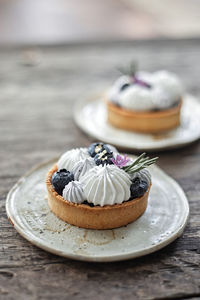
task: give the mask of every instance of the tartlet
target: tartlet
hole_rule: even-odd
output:
[[[76,203],[72,202],[67,199],[64,199],[63,195],[59,194],[56,190],[52,179],[55,173],[56,175],[61,161],[63,164],[63,157],[59,162],[52,167],[49,171],[46,178],[46,183],[48,194],[48,204],[51,210],[56,216],[69,224],[84,228],[93,229],[111,229],[123,226],[128,224],[134,221],[138,218],[145,212],[147,205],[149,192],[151,187],[151,180],[149,180],[148,185],[144,193],[140,197],[136,197],[133,199],[126,199],[121,203],[110,205],[106,205],[106,198],[105,201],[105,205],[101,206],[99,201],[100,205],[94,205],[85,197],[83,202]],[[108,170],[113,169],[115,172],[115,166],[108,166]],[[87,179],[86,174],[82,178],[81,182]],[[100,170],[103,170],[105,168],[100,165]],[[94,166],[95,170],[99,167],[98,166]],[[141,161],[145,159],[142,157]],[[61,172],[64,172],[62,168]],[[125,172],[120,170],[120,172]],[[149,161],[148,159],[145,161]],[[65,185],[68,186],[69,184]]]
[[[147,205],[148,197],[151,185],[150,184],[146,193],[141,197],[128,201],[123,202],[122,204],[108,205],[103,207],[97,206],[91,207],[86,204],[76,204],[69,201],[63,199],[63,197],[56,192],[51,184],[51,180],[53,173],[57,171],[57,164],[47,173],[46,183],[48,192],[48,204],[52,212],[58,217],[64,221],[72,225],[83,228],[92,229],[111,229],[120,227],[128,224],[134,221],[138,218],[145,212]]]
[[[115,83],[106,96],[107,118],[108,123],[115,127],[126,130],[144,133],[158,133],[176,128],[180,125],[180,116],[182,104],[182,97],[183,93],[181,84],[176,75],[165,71],[160,71],[154,73],[140,72],[125,76],[121,76]]]

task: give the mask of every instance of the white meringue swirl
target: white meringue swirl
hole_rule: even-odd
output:
[[[104,166],[97,166],[89,170],[89,172],[79,179],[83,187],[85,197],[88,202],[93,204],[102,206],[109,205],[120,204],[124,201],[127,201],[130,197],[130,189],[131,181],[129,176],[126,172],[114,165],[106,165]]]
[[[119,95],[119,99],[118,101],[121,106],[127,109],[129,109],[137,111],[151,110],[154,109],[155,105],[154,104],[154,99],[152,91],[149,91],[149,89],[142,87],[138,85],[131,85],[129,88],[125,89],[126,90]]]
[[[153,74],[153,81],[154,87],[153,91],[154,99],[155,106],[161,109],[165,109],[173,105],[179,101],[182,96],[183,92],[183,88],[177,76],[176,75],[166,71],[158,71]]]
[[[146,169],[143,169],[139,171],[132,174],[130,174],[130,176],[131,180],[136,179],[134,178],[138,177],[142,180],[146,181],[148,184],[149,185],[151,181],[151,175],[149,171],[145,168]]]
[[[71,172],[75,164],[81,160],[85,159],[90,157],[87,148],[75,148],[77,149],[73,149],[66,152],[61,156],[57,163],[58,169],[58,170],[63,169],[65,169]]]
[[[87,158],[84,160],[82,160],[76,163],[73,168],[72,171],[73,175],[74,173],[74,178],[75,180],[79,180],[82,176],[84,176],[86,172],[87,172],[92,168],[96,166],[96,165],[93,158]]]
[[[121,87],[125,84],[130,84],[131,82],[131,78],[129,76],[123,75],[124,76],[120,76],[115,82],[111,88],[108,92],[108,99],[109,99],[113,102],[118,102],[118,97],[121,90]]]
[[[84,202],[84,195],[82,186],[80,182],[78,181],[70,181],[65,187],[62,194],[64,199],[70,201],[70,202],[80,204]]]

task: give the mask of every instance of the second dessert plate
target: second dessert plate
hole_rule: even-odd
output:
[[[141,150],[147,151],[162,150],[181,147],[188,144],[192,143],[200,138],[200,102],[195,97],[188,95],[183,98],[183,105],[181,115],[181,123],[178,128],[161,134],[144,134],[122,130],[112,126],[107,123],[107,115],[105,103],[101,98],[80,100],[76,103],[74,111],[74,118],[77,125],[87,134],[96,140],[100,140],[106,143],[112,144],[120,148],[140,151]]]
[[[21,178],[17,184],[12,188],[7,197],[6,208],[8,217],[11,223],[20,234],[26,239],[35,245],[49,252],[62,256],[77,260],[101,262],[116,261],[139,257],[159,250],[173,241],[181,235],[186,225],[189,213],[189,206],[185,194],[179,185],[171,178],[156,166],[150,166],[150,171],[152,175],[152,187],[150,193],[148,207],[144,214],[136,221],[126,226],[111,230],[95,230],[79,228],[66,223],[57,218],[50,210],[47,201],[47,191],[45,182],[45,178],[48,171],[57,160],[56,159],[40,165]]]

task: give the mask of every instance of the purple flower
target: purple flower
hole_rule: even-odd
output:
[[[133,76],[133,84],[136,84],[142,86],[142,87],[151,88],[151,85],[148,83],[140,79],[135,76]]]
[[[127,164],[130,160],[131,159],[127,158],[127,154],[125,155],[124,156],[124,157],[118,154],[117,153],[116,159],[112,158],[112,160],[113,164],[120,168],[121,168],[127,165]]]

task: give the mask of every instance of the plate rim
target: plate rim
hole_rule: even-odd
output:
[[[6,211],[8,219],[12,225],[21,236],[27,240],[32,244],[50,253],[75,260],[91,262],[109,262],[120,261],[137,258],[157,251],[163,248],[168,245],[182,235],[183,231],[187,224],[189,217],[189,204],[186,195],[181,187],[176,181],[160,168],[157,166],[153,166],[160,172],[164,174],[168,179],[175,187],[178,193],[181,194],[182,203],[184,206],[184,218],[181,226],[174,231],[168,238],[150,247],[139,250],[135,252],[130,252],[122,254],[111,255],[101,256],[88,256],[84,254],[78,254],[63,252],[42,243],[41,240],[30,231],[27,232],[20,224],[17,220],[13,215],[12,208],[12,202],[14,195],[19,187],[24,183],[25,178],[29,176],[38,170],[47,165],[56,161],[57,157],[50,160],[48,160],[37,165],[24,174],[10,190],[7,195],[6,202]]]
[[[160,151],[171,150],[181,148],[197,141],[200,139],[200,135],[190,139],[189,141],[187,140],[180,142],[182,141],[178,141],[175,143],[171,142],[167,144],[160,144],[157,142],[151,146],[146,147],[134,146],[134,147],[127,144],[125,145],[120,143],[114,143],[105,137],[98,137],[94,134],[86,127],[84,126],[84,122],[82,122],[80,116],[83,109],[86,105],[90,103],[95,101],[99,101],[102,99],[102,95],[94,95],[93,97],[89,97],[84,99],[80,99],[75,102],[73,109],[73,118],[76,124],[79,128],[80,129],[90,137],[93,139],[98,139],[103,141],[106,143],[110,143],[119,148],[122,149],[141,151],[153,152],[154,151]],[[193,101],[200,106],[200,103],[198,99],[194,96],[190,94],[186,94],[183,100],[189,98]]]

